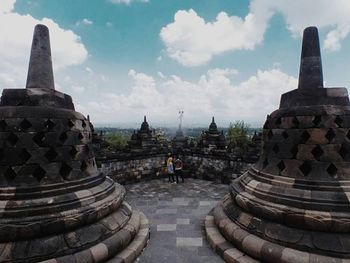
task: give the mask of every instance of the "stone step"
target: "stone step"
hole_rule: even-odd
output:
[[[133,262],[140,256],[144,249],[146,247],[149,240],[150,234],[150,230],[149,221],[146,217],[142,212],[138,212],[140,215],[141,224],[138,232],[134,239],[124,250],[108,261],[106,262],[109,263],[129,263]]]
[[[208,214],[205,219],[205,230],[208,241],[213,250],[223,258],[225,262],[232,263],[257,263],[260,262],[243,253],[236,248],[224,238],[215,224],[214,220],[214,216]]]

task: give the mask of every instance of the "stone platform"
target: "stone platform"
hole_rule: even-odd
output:
[[[195,179],[187,179],[184,184],[178,184],[168,183],[167,179],[159,179],[126,186],[127,195],[125,200],[133,207],[144,212],[151,224],[151,237],[147,247],[136,262],[148,263],[161,262],[173,263],[177,262],[185,263],[206,262],[214,263],[223,262],[219,255],[215,254],[206,239],[204,231],[204,220],[209,211],[217,204],[220,199],[228,190],[228,185],[216,184],[212,182]],[[110,263],[120,262],[113,259]]]

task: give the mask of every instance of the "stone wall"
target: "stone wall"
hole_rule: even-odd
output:
[[[165,153],[159,153],[157,154],[127,155],[119,154],[102,158],[98,158],[99,170],[107,175],[112,178],[119,183],[124,184],[130,183],[142,180],[147,179],[157,178],[163,175],[162,169],[165,167],[166,155]]]
[[[225,151],[213,151],[194,150],[184,153],[183,158],[185,166],[185,170],[191,177],[197,178],[225,183],[229,183],[233,179],[238,177],[250,167],[251,163],[247,162],[236,156]]]
[[[166,168],[167,151],[162,151],[158,152],[125,152],[111,153],[102,157],[97,157],[97,161],[100,171],[106,174],[119,183],[125,184],[147,179],[159,178],[167,176],[165,172]],[[223,150],[210,150],[198,148],[199,149],[187,149],[183,151],[181,155],[184,165],[184,176],[220,182],[224,183],[228,183],[239,176],[249,168],[251,163],[247,160],[236,156]]]

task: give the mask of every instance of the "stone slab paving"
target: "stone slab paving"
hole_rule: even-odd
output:
[[[221,199],[228,191],[228,185],[217,184],[212,182],[195,179],[187,179],[184,184],[176,184],[170,183],[165,179],[159,179],[126,186],[127,192],[126,201],[133,207],[140,210],[146,215],[150,222],[151,230],[151,235],[149,243],[137,262],[147,263],[156,262],[180,263],[208,262],[213,263],[224,262],[210,247],[205,235],[204,228],[204,222],[205,218],[209,212]]]

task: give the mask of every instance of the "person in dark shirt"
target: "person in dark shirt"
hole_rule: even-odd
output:
[[[182,172],[183,166],[183,164],[180,158],[177,158],[174,163],[175,169],[176,182],[179,183],[179,176],[181,177],[182,181],[182,183],[184,183],[183,170]]]

